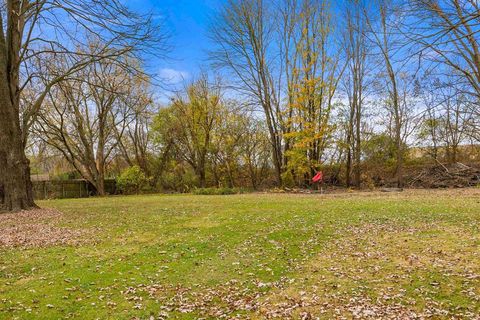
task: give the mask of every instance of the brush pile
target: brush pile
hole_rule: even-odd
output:
[[[419,188],[459,188],[470,187],[480,185],[480,169],[469,166],[459,162],[453,164],[447,165],[438,162],[436,165],[423,169],[408,179],[407,182],[408,187]]]

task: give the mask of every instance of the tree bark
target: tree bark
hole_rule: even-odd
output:
[[[17,211],[35,207],[30,176],[29,162],[25,154],[20,122],[19,109],[19,52],[21,44],[21,29],[25,23],[19,15],[12,12],[20,12],[20,1],[8,1],[7,6],[8,13],[6,38],[3,31],[3,20],[0,16],[0,211]]]
[[[358,188],[362,187],[361,186],[361,96],[358,102],[357,100],[356,111],[356,126],[355,149],[355,165],[354,169],[355,185]]]
[[[352,164],[351,157],[352,159],[351,153],[351,149],[349,145],[348,148],[347,153],[346,170],[346,174],[345,172],[346,178],[345,176],[346,182],[346,186],[348,189],[351,185],[351,168]],[[349,141],[349,140],[350,139],[346,140]],[[349,143],[348,141],[347,143]]]
[[[98,172],[98,176],[95,182],[95,187],[97,191],[97,195],[100,196],[104,196],[106,195],[105,188],[105,179],[104,175],[103,170],[101,170]]]
[[[206,186],[206,177],[205,170],[204,166],[199,166],[197,169],[197,173],[196,173],[199,180],[199,184],[201,188],[205,188]]]
[[[8,85],[8,78],[6,75],[6,64],[1,61],[0,74],[0,211],[16,211],[36,207],[33,197],[32,185],[30,179],[30,175],[29,162],[25,154],[22,139],[18,109],[18,105],[14,105],[10,96]]]

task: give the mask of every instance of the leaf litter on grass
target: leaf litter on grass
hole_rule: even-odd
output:
[[[288,196],[284,199],[269,195],[255,195],[232,198],[237,204],[228,206],[222,198],[210,198],[208,204],[196,202],[178,216],[153,214],[155,206],[171,204],[175,209],[180,198],[129,198],[102,199],[106,204],[93,203],[91,211],[85,209],[85,201],[65,204],[62,210],[71,214],[29,220],[55,227],[101,226],[108,241],[104,241],[91,252],[89,246],[74,249],[66,255],[101,256],[105,264],[87,280],[82,278],[94,265],[87,263],[50,272],[41,284],[29,283],[29,287],[38,291],[43,308],[33,309],[35,315],[44,314],[48,317],[91,315],[106,318],[110,316],[119,319],[402,319],[479,319],[480,273],[479,265],[478,189],[465,191],[407,191],[397,195],[369,194],[341,196]],[[46,281],[52,284],[59,273],[62,277],[58,281],[67,283],[68,295],[77,300],[67,308],[55,293],[45,296]],[[26,303],[13,290],[5,286],[5,292],[13,302]],[[129,203],[124,213],[118,214],[118,199]],[[5,310],[5,314],[25,318],[26,312]],[[149,201],[153,209],[138,212],[138,206]],[[39,250],[43,259],[51,256],[49,250]],[[16,224],[0,224],[0,228]],[[419,194],[429,196],[422,200]],[[77,205],[77,211],[68,208]],[[78,278],[78,284],[69,280]]]
[[[57,245],[78,245],[87,241],[86,236],[91,234],[93,230],[79,229],[74,229],[57,226],[62,217],[62,213],[53,209],[32,209],[14,213],[10,213],[0,214],[0,248],[23,247],[21,248],[42,247]]]
[[[359,226],[350,226],[343,230],[338,230],[339,237],[328,245],[326,249],[300,271],[306,276],[285,289],[273,291],[267,298],[260,313],[265,318],[313,319],[320,318],[389,319],[480,319],[480,254],[476,245],[479,240],[478,234],[466,234],[465,230],[439,224],[426,224],[418,226],[401,226],[397,224],[374,224],[369,223]],[[428,236],[433,229],[439,232],[434,236]],[[479,259],[465,259],[461,257],[474,256]]]

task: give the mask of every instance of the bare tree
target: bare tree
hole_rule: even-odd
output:
[[[245,135],[241,145],[243,159],[247,167],[252,189],[257,189],[266,178],[268,173],[269,164],[271,160],[269,149],[267,130],[262,122],[256,119],[250,119],[245,125],[246,125]]]
[[[238,160],[241,157],[243,144],[244,140],[250,140],[246,126],[247,117],[233,101],[226,100],[225,107],[220,111],[224,114],[219,114],[221,120],[217,129],[212,136],[212,145],[210,149],[211,160],[214,167],[214,174],[217,187],[220,183],[218,172],[218,168],[222,169],[225,173],[227,184],[230,188],[235,187],[238,176],[240,164]]]
[[[420,144],[427,144],[426,152],[435,160],[438,160],[439,156],[440,138],[440,125],[439,120],[441,116],[440,113],[437,109],[438,105],[438,100],[435,91],[428,87],[426,89],[424,84],[421,95],[423,103],[425,107],[425,111],[423,115],[422,114],[421,124],[417,133],[417,137]]]
[[[465,120],[469,118],[469,103],[468,96],[464,93],[459,93],[456,86],[452,86],[448,81],[448,76],[443,81],[439,79],[434,83],[435,88],[431,89],[434,93],[436,104],[433,111],[437,114],[434,124],[436,127],[436,139],[444,148],[446,161],[449,163],[454,163],[458,160],[459,146],[464,141],[467,136],[468,127]]]
[[[458,132],[454,123],[459,121],[463,123],[462,128],[469,129],[463,132],[478,141],[479,122],[480,115],[478,104],[480,100],[480,43],[478,23],[480,16],[480,9],[478,1],[472,0],[431,1],[421,0],[410,0],[408,9],[411,17],[406,36],[420,46],[419,50],[427,72],[438,78],[447,79],[441,89],[456,93],[457,97],[450,94],[449,101],[455,100],[462,101],[461,119],[455,116],[455,120],[451,124],[452,117],[448,118],[446,123],[451,123],[449,138],[446,142],[448,146],[458,138],[451,135]],[[456,152],[447,146],[450,156],[455,157]],[[446,105],[437,104],[438,108]],[[446,84],[451,88],[446,88]]]
[[[50,91],[44,107],[40,113],[38,122],[39,136],[48,144],[58,150],[79,173],[96,188],[98,195],[105,195],[105,184],[106,168],[124,133],[137,109],[125,103],[126,98],[121,99],[128,94],[134,80],[130,74],[116,64],[101,61],[91,64],[76,74],[76,78],[63,81]]]
[[[408,57],[402,49],[405,44],[399,38],[402,15],[398,8],[398,3],[393,0],[379,0],[373,8],[378,11],[379,16],[378,21],[372,19],[372,13],[365,10],[366,24],[367,22],[369,38],[378,50],[381,65],[384,71],[380,67],[377,76],[377,85],[379,94],[385,91],[386,95],[383,103],[387,111],[387,119],[386,123],[389,134],[393,138],[395,145],[396,162],[395,165],[395,178],[398,187],[403,187],[404,165],[404,159],[406,148],[407,139],[412,133],[414,129],[413,123],[414,107],[414,86],[415,82],[414,73],[407,68],[408,64]],[[386,82],[378,82],[383,80]]]
[[[354,185],[359,188],[361,184],[361,166],[362,118],[364,111],[367,87],[369,83],[368,76],[370,46],[367,36],[367,27],[366,18],[364,14],[368,9],[365,2],[361,0],[352,0],[347,2],[345,10],[346,21],[345,22],[346,26],[344,35],[343,46],[346,54],[347,64],[347,68],[343,80],[344,89],[347,95],[349,108],[346,132],[346,184],[348,188],[351,184],[351,178],[352,166],[354,173]]]
[[[407,36],[421,45],[420,50],[423,59],[430,62],[429,69],[443,67],[444,74],[455,76],[467,92],[475,96],[477,100],[480,99],[480,46],[478,22],[480,18],[480,8],[477,0],[452,0],[448,1],[430,0],[410,0],[410,21]]]
[[[51,1],[41,0],[35,1],[5,0],[0,3],[0,160],[0,208],[4,210],[18,210],[35,206],[33,198],[29,169],[29,163],[24,150],[27,136],[45,99],[52,88],[61,81],[93,62],[97,62],[103,59],[111,59],[127,53],[134,54],[137,49],[159,48],[150,41],[159,40],[158,44],[162,44],[163,36],[153,22],[151,16],[138,15],[116,0],[98,1],[94,0],[78,1]],[[38,72],[32,65],[41,66],[47,64],[52,55],[69,62],[69,68],[63,69],[63,73],[47,75]],[[103,39],[103,46],[95,46],[96,51],[79,52],[77,48],[92,38]],[[37,96],[21,109],[20,104],[24,89],[32,86],[36,88]]]
[[[282,113],[279,95],[273,69],[275,65],[274,61],[275,55],[272,50],[274,40],[274,32],[273,13],[268,9],[274,6],[266,0],[229,0],[218,15],[218,19],[212,27],[211,37],[218,45],[218,49],[212,52],[211,56],[215,66],[229,70],[238,81],[236,89],[252,99],[254,103],[260,105],[263,110],[273,152],[273,159],[277,182],[280,186],[282,179],[283,164],[282,133]]]
[[[119,97],[127,110],[129,110],[125,119],[125,126],[115,127],[116,140],[118,141],[118,148],[123,158],[129,166],[138,165],[143,172],[148,177],[153,177],[152,183],[155,183],[154,169],[151,164],[150,157],[152,153],[152,136],[149,130],[152,124],[152,120],[156,109],[150,89],[150,81],[145,75],[140,75],[133,78],[130,84],[126,89],[126,92]]]

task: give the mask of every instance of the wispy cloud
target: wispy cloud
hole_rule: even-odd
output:
[[[190,73],[185,71],[177,70],[169,68],[164,68],[160,69],[159,74],[160,78],[166,83],[171,85],[175,85],[180,83],[190,78]]]

